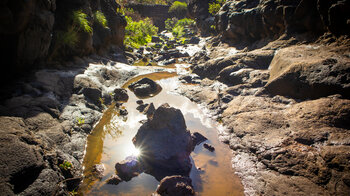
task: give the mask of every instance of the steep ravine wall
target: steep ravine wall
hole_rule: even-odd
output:
[[[32,0],[28,1],[16,0],[12,1],[1,1],[0,6],[1,10],[0,31],[1,52],[0,56],[2,60],[2,73],[0,77],[2,81],[6,81],[15,78],[20,75],[39,66],[44,67],[48,67],[48,60],[57,61],[61,61],[69,60],[74,56],[84,56],[95,52],[100,53],[107,51],[113,45],[120,47],[122,46],[124,35],[124,29],[126,25],[126,21],[123,17],[116,13],[116,10],[119,6],[114,0],[77,0],[73,1],[65,0],[56,1],[46,0]],[[93,33],[86,33],[82,31],[78,31],[78,40],[74,47],[57,47],[57,45],[62,44],[57,42],[58,32],[66,32],[69,26],[72,22],[72,11],[80,10],[86,14],[89,22],[93,29]],[[94,20],[93,15],[97,11],[101,11],[105,16],[108,22],[108,28],[102,27],[99,23]]]
[[[258,0],[228,0],[221,8],[219,12],[215,15],[215,23],[217,32],[223,36],[223,38],[230,42],[237,43],[244,41],[252,42],[266,38],[276,38],[285,33],[293,35],[297,34],[306,33],[315,37],[319,36],[328,31],[337,36],[350,34],[350,26],[349,22],[350,16],[350,1],[346,0],[297,0],[293,1],[273,0],[260,1]],[[196,18],[198,24],[203,32],[208,32],[210,26],[206,25],[201,25],[205,20],[210,21],[212,17],[206,9],[210,0],[203,1],[199,0],[190,0],[189,7],[191,11],[192,17]]]
[[[140,17],[147,17],[151,18],[155,26],[157,26],[159,29],[161,31],[165,29],[165,21],[169,16],[168,9],[169,11],[170,6],[168,5],[159,5],[143,4],[132,3],[125,5],[125,7],[130,8],[137,12],[142,16]]]

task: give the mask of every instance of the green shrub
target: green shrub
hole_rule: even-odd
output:
[[[191,19],[187,18],[183,18],[185,19],[178,20],[176,24],[176,26],[185,26],[183,27],[188,26],[192,26],[192,28],[195,24],[195,21]]]
[[[131,17],[126,16],[127,25],[125,29],[125,38],[124,43],[125,45],[129,45],[133,47],[138,48],[142,45],[146,45],[147,43],[151,42],[152,38],[152,35],[156,35],[158,31],[158,28],[154,26],[149,18],[142,20],[137,21],[133,21]]]
[[[87,19],[87,15],[80,10],[76,11],[74,11],[73,14],[73,21],[74,25],[78,26],[79,28],[85,32],[92,33],[92,29],[90,25],[88,20]]]
[[[165,29],[169,31],[173,31],[172,30],[175,26],[178,21],[178,19],[174,17],[175,18],[168,18],[165,22]]]
[[[69,28],[68,31],[57,31],[56,38],[56,42],[62,44],[60,45],[68,47],[72,48],[75,47],[75,46],[78,41],[78,35],[74,28]]]
[[[116,9],[117,13],[120,13],[122,15],[127,15],[128,16],[132,13],[134,13],[134,10],[131,8],[130,8],[121,7]]]
[[[219,11],[221,7],[225,2],[227,0],[216,0],[216,2],[210,3],[209,4],[209,8],[208,10],[210,14],[214,15]]]
[[[184,31],[184,27],[182,26],[175,26],[172,30],[172,34],[176,37],[178,38],[183,37],[185,33]]]
[[[171,18],[173,19],[168,19],[165,21],[165,25],[167,30],[172,32],[172,33],[176,38],[180,38],[184,36],[185,34],[185,27],[195,28],[195,21],[191,19],[186,18],[179,20],[175,19],[177,18]]]
[[[185,2],[175,1],[170,7],[168,12],[172,15],[177,17],[178,18],[182,18],[186,17],[187,11],[187,4]]]
[[[94,19],[97,23],[101,24],[104,28],[108,28],[107,20],[105,16],[102,12],[98,11],[96,11],[94,15]]]

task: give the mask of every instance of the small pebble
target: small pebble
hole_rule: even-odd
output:
[[[206,143],[202,146],[205,146],[203,147],[207,149],[211,152],[212,152],[216,149],[211,145]]]

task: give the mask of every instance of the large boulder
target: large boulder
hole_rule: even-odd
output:
[[[128,88],[134,92],[137,97],[143,98],[156,95],[157,94],[162,90],[161,86],[152,80],[148,78],[144,78],[140,80],[129,85]]]
[[[270,66],[270,77],[266,89],[272,94],[282,95],[302,99],[313,99],[326,96],[333,94],[340,94],[347,98],[350,98],[350,58],[347,56],[328,47],[312,45],[303,45],[299,46],[294,46],[282,49],[276,54]]]
[[[186,196],[191,196],[195,195],[195,193],[192,186],[192,181],[189,177],[179,176],[167,176],[161,180],[159,185],[156,191],[156,195],[167,196],[175,196],[179,195]]]
[[[142,159],[153,168],[165,169],[174,174],[179,174],[188,175],[192,165],[189,156],[192,149],[192,141],[190,132],[187,130],[184,118],[180,110],[169,106],[168,104],[163,104],[155,111],[152,117],[148,118],[147,122],[142,125],[133,139],[133,142],[136,147],[142,149]]]

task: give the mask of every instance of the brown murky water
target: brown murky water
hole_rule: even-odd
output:
[[[84,173],[85,177],[80,190],[80,194],[87,195],[149,195],[154,192],[159,183],[153,176],[143,173],[127,182],[122,182],[117,185],[109,185],[105,184],[105,180],[115,173],[114,165],[118,162],[124,160],[126,157],[136,153],[132,140],[138,129],[141,125],[139,121],[147,118],[136,110],[138,98],[134,94],[128,90],[129,98],[128,102],[124,104],[129,113],[127,118],[120,117],[113,105],[107,110],[99,123],[97,124],[92,133],[88,138],[86,153],[83,164],[85,168]],[[160,72],[137,77],[125,85],[142,78],[146,76],[154,80],[158,80],[163,89],[158,95],[144,100],[145,104],[153,102],[156,108],[164,103],[168,103],[172,106],[181,110],[186,120],[187,128],[193,132],[198,131],[209,139],[208,143],[212,144],[216,149],[213,153],[203,148],[203,143],[197,146],[191,154],[193,166],[190,175],[194,189],[198,195],[204,196],[223,195],[243,195],[243,188],[239,178],[235,175],[231,165],[231,159],[232,155],[228,146],[218,141],[217,133],[222,127],[217,123],[208,118],[199,106],[183,96],[173,93],[173,90],[177,88],[179,84],[175,73]],[[105,175],[100,181],[91,175],[92,166],[96,164],[104,164],[106,170]]]

